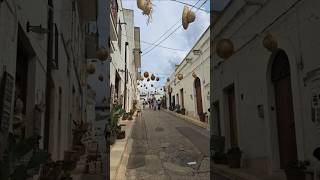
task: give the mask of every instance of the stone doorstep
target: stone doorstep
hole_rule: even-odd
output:
[[[165,109],[164,110],[164,111],[176,116],[188,121],[198,126],[203,128],[208,129],[208,124],[201,122],[198,120],[185,115],[179,114],[175,112]]]
[[[126,134],[126,138],[121,140],[116,140],[115,144],[111,146],[110,155],[110,179],[115,179],[116,176],[120,165],[126,148],[127,148],[128,140],[128,139],[131,135],[133,124],[134,124],[136,120],[136,115],[135,117],[134,115],[133,120],[127,121],[123,121],[121,122],[126,124],[125,128]],[[129,126],[127,125],[130,124]]]
[[[273,176],[264,174],[259,174],[250,172],[250,170],[244,168],[236,169],[229,168],[228,166],[224,165],[218,165],[214,164],[213,167],[213,173],[220,175],[227,178],[231,180],[286,180],[285,176],[280,176],[282,175],[277,176]]]

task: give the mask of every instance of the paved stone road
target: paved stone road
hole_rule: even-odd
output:
[[[137,120],[132,132],[132,140],[133,140],[131,153],[130,153],[126,169],[126,179],[131,180],[135,179],[140,180],[172,180],[184,180],[191,179],[202,180],[209,179],[210,174],[209,171],[210,167],[209,160],[209,131],[189,123],[166,112],[162,111],[144,110],[142,113],[142,117]],[[196,165],[188,165],[187,162],[196,162]]]

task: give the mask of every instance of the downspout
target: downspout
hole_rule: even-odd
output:
[[[124,108],[125,112],[126,110],[127,105],[126,107],[127,100],[127,47],[129,43],[127,42],[125,42],[125,76],[124,91]]]
[[[50,131],[49,133],[50,125],[50,121],[51,95],[51,80],[52,82],[51,75],[51,61],[53,58],[53,0],[48,0],[48,7],[49,5],[48,12],[48,27],[47,46],[47,63],[46,82],[46,88],[45,92],[46,96],[46,102],[45,117],[44,121],[45,123],[44,142],[44,149],[48,151],[49,151],[49,139]]]

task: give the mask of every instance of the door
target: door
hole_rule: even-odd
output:
[[[279,147],[280,161],[280,167],[281,169],[285,168],[290,161],[297,160],[297,150],[295,129],[294,116],[291,85],[290,68],[288,58],[284,51],[279,52],[274,61],[272,67],[272,79],[274,87],[275,95],[276,111],[277,119]]]
[[[200,121],[204,122],[205,121],[205,117],[203,111],[202,97],[201,90],[201,82],[199,78],[196,78],[195,83],[194,81],[195,86],[196,98],[197,112],[199,116],[200,120]]]
[[[219,101],[218,101],[214,103],[213,104],[212,112],[213,118],[213,122],[211,126],[213,128],[212,131],[214,135],[221,136],[221,132],[220,119],[220,114]]]
[[[229,116],[230,134],[230,141],[231,147],[238,146],[237,128],[236,115],[235,97],[234,87],[231,88],[227,90],[228,108],[229,112]]]
[[[184,108],[184,98],[183,89],[184,88],[180,89],[181,103],[181,107]]]

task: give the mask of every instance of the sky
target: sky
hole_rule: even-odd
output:
[[[210,22],[210,16],[209,12],[202,11],[195,8],[191,9],[196,13],[196,18],[194,22],[190,24],[187,30],[183,30],[181,21],[182,13],[185,4],[183,4],[169,0],[153,0],[153,10],[151,23],[147,24],[147,16],[143,15],[141,10],[137,8],[137,0],[122,0],[122,6],[125,8],[134,10],[134,26],[140,27],[141,49],[142,53],[141,66],[141,71],[142,75],[146,71],[153,73],[161,79],[157,82],[148,82],[144,81],[141,85],[146,84],[147,90],[143,85],[141,92],[152,91],[156,90],[150,86],[152,84],[159,90],[163,87],[167,79],[174,71],[175,65],[180,63],[201,36],[209,26]],[[157,47],[148,53],[145,53],[154,45],[146,44],[147,43],[154,43],[171,27],[178,22],[180,22],[160,39],[163,39],[176,29],[176,27],[181,26],[171,36],[159,45],[163,46],[180,50],[174,50]],[[178,1],[194,5],[196,3],[196,7],[198,7],[204,3],[205,3],[202,9],[210,10],[210,0],[200,0],[197,4],[197,0],[180,0]]]

